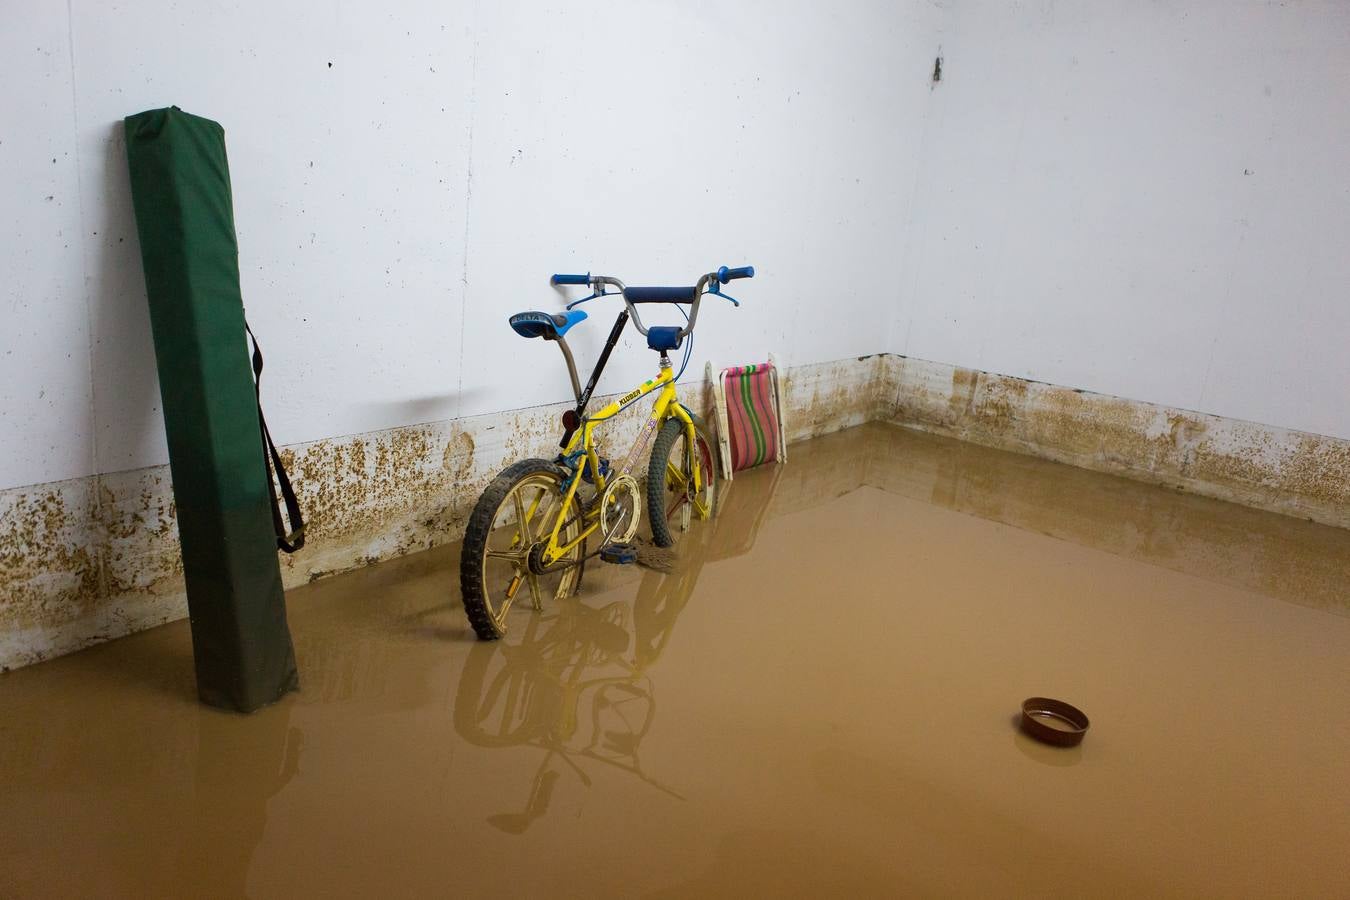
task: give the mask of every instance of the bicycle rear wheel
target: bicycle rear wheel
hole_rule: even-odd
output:
[[[683,422],[673,417],[663,423],[654,444],[647,475],[647,507],[654,543],[660,547],[670,547],[676,544],[681,534],[688,531],[694,519],[709,519],[713,513],[717,483],[716,456],[710,439],[701,419],[691,412],[694,424],[694,438],[692,447]]]
[[[480,640],[495,640],[507,632],[507,613],[523,594],[538,611],[546,598],[563,599],[575,591],[585,554],[585,540],[545,570],[540,559],[560,509],[569,472],[548,460],[530,459],[515,463],[500,473],[479,498],[467,525],[461,555],[461,595],[467,618]],[[582,527],[578,507],[574,504],[575,513],[559,534],[560,545],[575,540]]]

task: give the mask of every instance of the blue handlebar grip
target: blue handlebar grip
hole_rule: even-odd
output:
[[[590,280],[589,274],[582,275],[574,274],[554,274],[552,277],[552,283],[560,285],[580,285],[584,286],[589,284]]]
[[[725,283],[731,280],[743,278],[753,278],[755,273],[753,266],[747,266],[735,268],[731,268],[724,266],[718,270],[717,275],[719,281]]]

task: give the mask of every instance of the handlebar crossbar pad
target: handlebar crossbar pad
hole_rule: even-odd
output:
[[[627,287],[624,292],[625,298],[631,303],[692,303],[695,298],[695,287]]]
[[[719,281],[723,283],[742,278],[753,278],[755,273],[753,266],[747,266],[735,268],[731,268],[724,266],[718,270],[717,275]]]
[[[590,280],[589,274],[584,275],[572,274],[554,274],[552,278],[553,284],[564,285],[580,285],[584,286],[589,284]]]
[[[650,349],[665,352],[679,348],[682,342],[681,328],[677,326],[651,326],[648,330],[648,345]]]

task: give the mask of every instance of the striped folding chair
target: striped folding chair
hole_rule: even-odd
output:
[[[786,444],[777,367],[771,354],[768,362],[727,368],[718,375],[714,397],[718,428],[718,441],[726,480],[732,480],[734,472],[774,462],[786,462]],[[712,367],[710,362],[707,367],[707,379],[712,382]]]

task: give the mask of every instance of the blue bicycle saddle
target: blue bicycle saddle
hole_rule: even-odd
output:
[[[538,311],[530,311],[514,314],[509,319],[509,324],[520,335],[527,338],[540,337],[555,339],[564,335],[571,327],[587,318],[587,313],[580,310],[573,310],[554,314]]]

